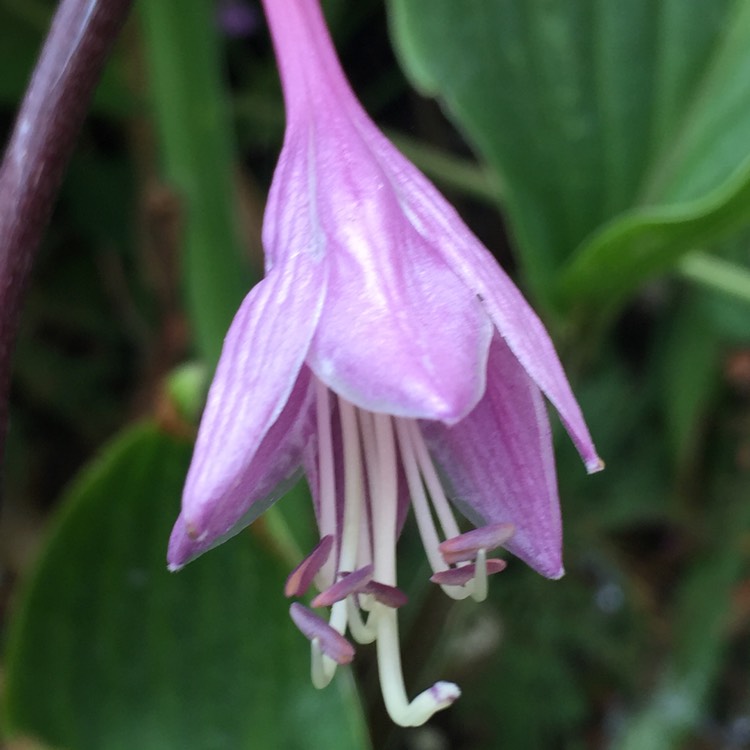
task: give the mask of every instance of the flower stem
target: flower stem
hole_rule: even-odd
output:
[[[24,296],[36,251],[50,216],[63,174],[104,65],[132,4],[132,0],[61,0],[24,99],[0,169],[0,455],[3,449],[8,413],[7,399],[10,379],[10,363]]]

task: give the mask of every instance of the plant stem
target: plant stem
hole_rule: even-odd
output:
[[[23,301],[35,254],[49,219],[61,181],[101,72],[132,4],[132,0],[61,0],[19,112],[0,170],[0,455],[2,455],[7,425],[11,359]]]

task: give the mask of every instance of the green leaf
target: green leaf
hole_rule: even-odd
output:
[[[568,306],[606,307],[622,299],[642,281],[672,264],[683,252],[735,230],[750,218],[750,94],[742,82],[750,78],[750,3],[746,0],[635,0],[631,2],[563,0],[390,0],[394,35],[404,67],[424,92],[441,97],[450,113],[488,163],[500,173],[505,190],[505,206],[526,275],[533,291],[548,304],[561,301]]]
[[[282,591],[285,573],[274,554],[246,533],[173,575],[165,571],[165,549],[190,454],[190,447],[147,424],[133,429],[116,441],[70,490],[36,570],[26,588],[11,626],[6,713],[12,731],[36,736],[53,745],[78,750],[195,750],[257,748],[364,748],[367,744],[350,675],[344,672],[331,688],[318,692],[309,683],[309,646],[291,623]]]
[[[228,102],[222,84],[220,53],[215,21],[215,4],[213,0],[193,0],[187,8],[182,0],[163,0],[140,4],[152,85],[152,98],[156,123],[161,139],[165,176],[182,198],[185,239],[184,279],[189,312],[194,326],[198,352],[211,369],[216,365],[227,329],[244,295],[250,287],[251,273],[241,248],[234,177],[236,168]]]
[[[607,226],[577,252],[561,280],[561,296],[569,305],[611,307],[622,302],[627,294],[648,278],[667,270],[684,255],[698,247],[713,243],[742,228],[750,218],[750,161],[723,186],[704,198],[684,204],[674,204],[653,208],[638,209]]]

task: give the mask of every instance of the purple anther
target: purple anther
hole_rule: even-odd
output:
[[[373,565],[368,565],[350,573],[346,573],[335,583],[327,589],[316,596],[311,603],[313,607],[323,607],[330,606],[336,602],[344,599],[351,594],[364,592],[366,586],[371,580],[373,572]]]
[[[449,569],[437,572],[432,575],[430,579],[433,582],[442,585],[454,585],[459,586],[464,585],[474,578],[476,571],[476,567],[473,563],[463,566]],[[506,568],[507,564],[504,560],[498,559],[486,559],[487,574],[490,575],[500,572]]]
[[[379,602],[391,608],[396,609],[406,605],[408,602],[408,596],[399,588],[375,581],[370,581],[366,586],[363,593],[370,594]]]
[[[498,523],[481,527],[444,541],[439,546],[439,550],[447,564],[455,564],[460,562],[474,560],[479,550],[490,551],[506,543],[511,537],[515,530],[514,525],[509,523]]]
[[[355,654],[355,650],[351,643],[344,638],[338,631],[333,628],[324,620],[299,603],[294,602],[290,607],[290,615],[294,623],[306,637],[317,645],[321,652],[339,664],[347,664],[351,662]]]
[[[300,597],[307,591],[315,576],[327,561],[333,547],[334,537],[326,534],[312,551],[289,575],[286,581],[284,592],[287,597]]]

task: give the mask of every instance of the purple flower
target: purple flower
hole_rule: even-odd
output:
[[[173,571],[254,521],[304,469],[312,491],[322,543],[290,574],[285,593],[300,597],[314,581],[320,592],[312,606],[331,607],[328,622],[296,602],[290,614],[312,643],[314,683],[322,687],[354,654],[346,632],[360,643],[376,641],[382,689],[389,714],[401,725],[419,725],[460,695],[457,686],[441,681],[409,703],[401,676],[396,611],[406,600],[396,583],[396,542],[409,507],[413,508],[435,583],[455,598],[486,596],[487,576],[506,564],[486,555],[501,544],[546,577],[561,577],[561,528],[551,436],[544,394],[557,410],[590,472],[603,468],[546,330],[514,285],[428,180],[389,143],[358,104],[339,65],[316,0],[264,0],[281,72],[287,115],[286,137],[269,196],[264,225],[266,276],[245,298],[229,330],[207,402],[168,555]],[[479,528],[461,535],[448,500]]]

